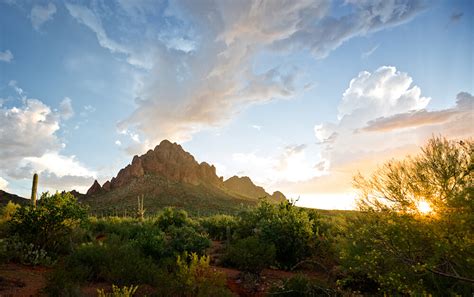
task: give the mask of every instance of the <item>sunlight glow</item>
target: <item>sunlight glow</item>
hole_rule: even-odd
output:
[[[429,203],[424,200],[422,200],[417,203],[417,208],[420,213],[425,214],[425,215],[430,213],[433,212],[433,211]]]

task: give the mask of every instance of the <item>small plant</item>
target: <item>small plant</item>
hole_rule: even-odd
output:
[[[23,241],[17,236],[13,236],[5,240],[2,240],[1,245],[1,252],[5,260],[11,260],[27,265],[32,265],[34,266],[39,265],[50,266],[54,264],[55,262],[45,250],[36,246],[32,243],[27,243]]]
[[[225,286],[225,279],[224,275],[216,271],[210,267],[210,256],[199,256],[195,253],[188,254],[186,251],[182,256],[178,256],[176,262],[175,284],[174,284],[176,292],[171,292],[167,295],[180,296],[230,296],[230,293]]]
[[[297,275],[286,280],[281,286],[275,285],[270,288],[269,294],[272,296],[299,297],[308,296],[308,297],[317,296],[331,296],[335,295],[335,292],[327,287],[316,282],[303,275]]]
[[[98,289],[97,292],[98,293],[97,297],[132,297],[136,292],[139,286],[135,286],[131,285],[130,287],[124,286],[121,288],[117,286],[113,285],[112,286],[112,292],[110,293],[106,293],[104,289]]]

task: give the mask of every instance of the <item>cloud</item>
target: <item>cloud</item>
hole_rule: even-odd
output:
[[[62,118],[66,120],[70,119],[74,114],[74,111],[72,105],[72,101],[69,97],[65,97],[61,102],[59,106],[59,111]]]
[[[7,181],[1,177],[0,178],[0,190],[4,190],[4,191],[6,190],[8,185],[8,181]]]
[[[95,179],[95,177],[91,176],[87,176],[67,175],[59,176],[55,174],[48,171],[43,171],[39,176],[39,183],[43,191],[55,192],[56,191],[68,191],[75,190],[82,193],[86,192]]]
[[[457,95],[456,106],[452,108],[436,111],[431,111],[423,110],[398,114],[388,117],[382,117],[369,122],[366,127],[362,128],[362,131],[369,132],[388,132],[400,129],[406,129],[419,128],[423,126],[438,125],[455,121],[459,119],[465,119],[466,121],[473,120],[474,101],[474,97],[468,93],[462,92]]]
[[[10,50],[5,50],[7,51],[0,51],[0,60],[1,62],[5,62],[9,63],[9,62],[13,61],[14,56],[13,55]]]
[[[320,164],[313,165],[307,154],[308,147],[305,143],[298,145],[289,145],[279,150],[278,154],[272,155],[261,155],[255,152],[247,153],[237,153],[232,155],[232,165],[236,168],[240,168],[241,172],[238,174],[251,176],[254,181],[269,188],[278,189],[282,183],[293,183],[305,181],[315,177],[323,175],[327,169],[324,160],[320,160]]]
[[[251,125],[252,128],[258,131],[262,131],[261,130],[263,127],[260,125],[252,124],[254,125]]]
[[[53,19],[53,17],[57,10],[55,5],[52,3],[48,3],[48,5],[46,6],[35,5],[33,6],[30,14],[30,18],[32,25],[35,30],[39,31],[41,26],[46,22]]]
[[[364,59],[366,59],[370,56],[377,50],[380,45],[375,45],[377,46],[374,46],[367,51],[362,53],[361,57]]]
[[[71,4],[66,5],[71,15],[94,32],[100,45],[120,57],[125,56],[127,62],[136,67],[134,78],[138,80],[135,96],[136,108],[129,117],[117,124],[119,130],[134,130],[141,136],[141,149],[132,143],[128,150],[134,152],[147,150],[146,144],[153,145],[165,138],[181,142],[191,139],[194,134],[204,129],[224,125],[244,109],[255,104],[262,104],[279,99],[289,99],[306,88],[300,88],[301,70],[280,64],[270,66],[266,69],[255,69],[254,60],[262,51],[273,51],[278,55],[285,55],[291,50],[310,50],[316,58],[323,58],[348,39],[407,22],[423,9],[419,1],[347,1],[347,15],[333,17],[330,1],[187,1],[158,3],[151,10],[147,1],[130,5],[121,2],[119,6],[109,5],[105,2],[91,7]],[[163,19],[163,26],[153,26],[143,21],[146,14]],[[114,20],[125,26],[117,26],[109,17],[111,11],[116,13]]]
[[[57,179],[66,176],[75,176],[79,177],[90,178],[96,176],[95,172],[88,169],[84,166],[73,156],[62,155],[60,152],[65,146],[56,134],[60,129],[61,118],[66,114],[52,109],[40,100],[26,97],[26,93],[18,86],[16,82],[10,82],[10,86],[15,89],[20,96],[21,104],[10,108],[4,107],[0,107],[0,174],[6,178],[19,179],[29,179],[34,172],[42,173],[45,172],[56,175]],[[46,177],[45,182],[48,182]]]
[[[366,0],[358,1],[344,1],[349,9],[348,13],[338,17],[327,15],[318,20],[302,19],[299,30],[296,30],[286,38],[275,41],[274,46],[278,49],[288,50],[295,49],[307,49],[317,58],[325,58],[331,51],[340,46],[346,41],[354,37],[376,32],[386,28],[402,24],[410,20],[425,8],[423,1],[378,1]],[[302,15],[310,16],[314,13],[310,9]]]
[[[395,67],[382,66],[372,73],[365,71],[358,74],[350,83],[348,89],[343,93],[339,108],[339,114],[338,121],[334,123],[323,123],[315,126],[315,135],[319,142],[322,150],[322,158],[328,161],[329,166],[327,174],[299,184],[286,183],[281,186],[289,192],[299,191],[303,194],[314,193],[337,193],[350,191],[352,178],[358,171],[367,174],[384,162],[392,158],[402,158],[409,154],[418,153],[420,147],[433,135],[440,135],[453,139],[463,139],[474,135],[472,124],[474,120],[474,99],[471,94],[462,92],[457,95],[456,103],[454,107],[441,110],[427,110],[430,99],[421,95],[421,90],[416,85],[412,85],[413,79],[406,73],[397,71]]]
[[[129,63],[135,66],[147,69],[151,67],[146,60],[139,57],[135,56],[133,50],[122,44],[117,42],[110,38],[108,36],[103,26],[102,21],[99,15],[91,9],[85,6],[68,3],[67,2],[66,6],[71,16],[77,20],[80,23],[86,26],[95,33],[98,41],[101,46],[109,50],[114,53],[126,54],[128,63]]]

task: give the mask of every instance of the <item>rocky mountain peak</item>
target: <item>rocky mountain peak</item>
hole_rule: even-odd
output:
[[[94,195],[100,193],[102,191],[102,187],[101,186],[96,179],[93,184],[88,190],[86,194],[87,195]]]

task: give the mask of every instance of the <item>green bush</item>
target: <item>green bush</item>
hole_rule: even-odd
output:
[[[177,210],[173,208],[169,207],[166,207],[158,217],[156,223],[160,228],[161,229],[165,231],[166,230],[171,226],[180,228],[188,223],[188,216],[186,211],[182,210]]]
[[[181,256],[178,256],[175,265],[176,269],[172,276],[172,281],[168,282],[168,286],[163,293],[162,291],[163,296],[187,296],[205,297],[208,296],[232,296],[229,290],[227,289],[225,276],[221,273],[215,271],[209,266],[210,258],[207,256],[201,256],[201,257],[194,253],[185,253]]]
[[[16,235],[10,237],[6,239],[1,240],[0,245],[1,254],[4,261],[12,261],[27,265],[31,265],[35,266],[38,265],[49,266],[53,265],[55,261],[45,250],[40,248],[36,246],[32,243],[27,243],[22,240]]]
[[[315,281],[310,279],[303,275],[297,275],[290,278],[284,282],[281,286],[275,285],[270,288],[269,293],[272,296],[298,297],[309,296],[307,297],[320,296],[332,296],[336,295],[334,291],[326,286]]]
[[[276,250],[274,245],[260,240],[256,237],[250,237],[241,239],[230,246],[227,250],[226,260],[233,264],[239,269],[243,271],[258,274],[265,268],[268,267],[274,263]]]
[[[13,201],[8,201],[8,202],[1,210],[1,221],[8,221],[12,218],[15,213],[21,206],[18,204],[11,202]]]
[[[131,286],[129,287],[125,286],[121,288],[117,286],[113,285],[112,286],[112,292],[110,293],[106,293],[104,289],[99,289],[97,290],[98,296],[96,297],[132,297],[136,292],[138,288],[138,286]]]
[[[71,249],[73,235],[86,219],[86,209],[79,204],[74,196],[69,193],[58,193],[51,195],[44,193],[38,202],[36,208],[30,205],[20,207],[16,211],[9,222],[9,227],[12,234],[17,236],[27,244],[32,244],[38,249],[42,249],[53,255],[66,252]]]
[[[369,177],[356,176],[355,185],[360,192],[358,203],[361,213],[349,220],[345,240],[340,251],[341,263],[347,277],[339,281],[343,285],[349,286],[357,276],[367,277],[377,283],[381,292],[391,295],[434,295],[439,296],[472,295],[474,279],[474,231],[472,227],[474,223],[474,184],[473,173],[474,141],[470,140],[456,142],[437,137],[430,139],[419,155],[401,160],[391,160],[377,170]],[[428,205],[430,209],[420,209],[420,203]]]
[[[238,220],[236,216],[224,215],[220,214],[209,217],[204,218],[200,221],[201,225],[206,231],[212,239],[217,240],[226,240],[231,238],[227,238],[228,234],[227,235],[228,229],[232,233],[236,229],[238,225]]]
[[[184,252],[196,253],[200,255],[203,255],[206,249],[210,247],[211,243],[209,239],[204,235],[198,232],[193,228],[188,226],[184,226],[180,228],[174,226],[170,226],[167,230],[166,237],[167,235],[167,247],[168,245],[167,254],[169,256],[176,255],[180,254]]]
[[[310,256],[316,245],[318,238],[313,232],[314,228],[314,223],[309,217],[307,212],[302,209],[295,206],[288,202],[284,202],[277,205],[271,204],[266,201],[262,201],[257,208],[245,212],[241,214],[238,227],[236,231],[238,237],[243,238],[251,236],[257,236],[263,242],[270,243],[274,245],[276,249],[276,261],[284,268],[290,268],[303,259]]]

